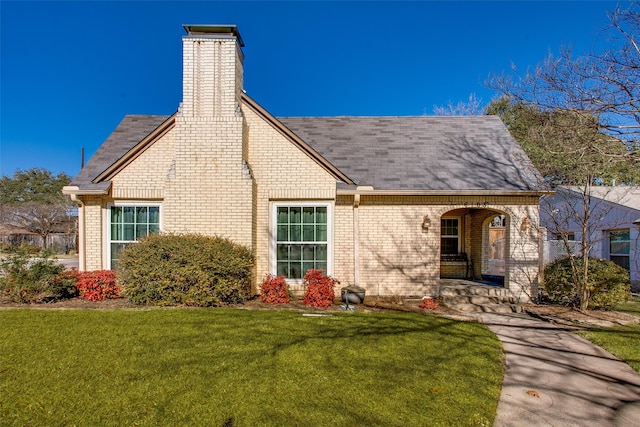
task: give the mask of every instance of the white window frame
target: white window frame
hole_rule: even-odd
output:
[[[461,217],[457,216],[442,216],[441,219],[441,225],[443,220],[457,220],[458,225],[457,226],[457,232],[458,230],[457,236],[444,236],[442,233],[442,226],[440,232],[440,238],[458,238],[457,253],[456,255],[462,253],[462,222]],[[441,257],[442,255],[442,244],[440,239],[440,245]]]
[[[163,229],[163,211],[161,202],[129,201],[116,201],[114,202],[107,203],[104,215],[103,225],[104,223],[104,234],[106,237],[104,247],[104,263],[105,269],[110,270],[111,268],[111,245],[114,241],[112,241],[111,228],[111,209],[114,207],[159,207],[159,233],[162,233]],[[132,241],[117,241],[114,242],[126,243],[135,243],[136,240]]]
[[[280,201],[271,203],[270,212],[270,234],[271,238],[269,255],[270,259],[270,273],[277,276],[277,213],[279,207],[326,207],[327,211],[327,268],[326,275],[333,275],[333,248],[334,244],[333,231],[333,203],[326,201],[298,201],[293,200],[289,201]],[[287,278],[287,282],[294,284],[301,284],[303,279],[291,279]]]

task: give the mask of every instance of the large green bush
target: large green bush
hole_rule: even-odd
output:
[[[241,302],[251,295],[252,256],[250,250],[225,238],[194,235],[163,234],[149,236],[123,250],[118,265],[118,277],[124,289],[124,294],[132,303],[142,305],[173,305],[216,306]]]
[[[588,279],[588,288],[590,296],[589,303],[589,308],[610,308],[619,303],[626,301],[630,296],[630,279],[628,271],[614,263],[605,259],[589,258]],[[575,271],[570,257],[564,257],[547,265],[544,272],[545,276],[544,286],[547,296],[551,302],[573,306],[579,306],[578,288],[577,284],[584,270],[584,262],[582,258],[574,258]]]
[[[50,281],[65,269],[63,265],[56,263],[46,252],[37,258],[31,258],[30,251],[19,248],[15,248],[0,261],[0,291],[13,302],[28,303],[48,302],[56,300],[62,297],[56,284]]]

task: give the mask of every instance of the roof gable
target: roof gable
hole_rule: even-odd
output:
[[[96,179],[116,164],[135,148],[141,142],[155,130],[171,116],[163,115],[126,115],[116,128],[100,147],[69,185],[78,187],[82,190],[89,190],[108,189],[110,182],[102,182]]]

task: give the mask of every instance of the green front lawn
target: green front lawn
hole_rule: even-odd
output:
[[[613,354],[627,363],[640,373],[640,324],[630,324],[608,328],[592,328],[588,330],[580,332],[582,336]],[[635,297],[625,303],[615,307],[616,310],[628,313],[640,317],[640,298]]]
[[[492,425],[503,377],[500,341],[484,326],[411,313],[340,313],[325,317],[305,317],[294,311],[257,311],[220,309],[86,310],[0,310],[0,425],[94,426],[98,425],[287,426],[441,426]]]

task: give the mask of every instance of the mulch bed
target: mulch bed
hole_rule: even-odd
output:
[[[534,317],[556,324],[579,326],[597,326],[608,327],[633,323],[640,323],[640,318],[624,313],[614,311],[590,310],[583,312],[567,307],[552,305],[546,305],[524,304],[525,312]],[[420,298],[378,297],[366,297],[363,305],[355,305],[355,312],[379,312],[388,311],[411,312],[464,319],[475,313],[461,313],[446,307],[441,304],[434,310],[419,308]],[[121,309],[129,309],[134,310],[157,308],[130,304],[126,298],[108,299],[102,301],[94,302],[78,298],[49,303],[33,304],[24,304],[16,303],[0,298],[0,309],[24,308],[35,309],[100,309],[104,310]],[[295,299],[287,304],[267,304],[256,297],[241,304],[231,305],[231,308],[251,310],[290,310],[311,313],[332,313],[344,311],[341,303],[338,298],[332,306],[325,308],[312,307],[302,304],[302,299]]]

